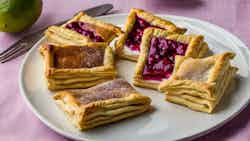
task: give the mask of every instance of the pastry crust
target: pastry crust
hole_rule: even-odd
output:
[[[67,24],[77,21],[83,22],[88,25],[89,28],[94,31],[94,33],[101,37],[104,41],[108,44],[116,37],[123,33],[120,27],[107,23],[89,16],[83,12],[80,12],[70,20],[64,24],[60,26],[52,26],[48,28],[45,32],[45,35],[49,42],[54,43],[61,45],[80,45],[93,41],[93,40],[88,37],[78,33],[78,32],[71,30],[67,28],[66,27]]]
[[[150,42],[153,36],[154,37],[161,37],[188,44],[185,54],[186,57],[192,57],[196,58],[198,57],[202,57],[207,53],[209,49],[207,43],[204,42],[204,39],[202,35],[188,35],[176,34],[172,34],[165,30],[154,28],[149,28],[144,31],[144,33],[142,39],[140,56],[139,56],[135,71],[133,80],[133,84],[136,86],[154,89],[157,90],[159,86],[160,82],[161,81],[155,81],[143,80],[143,75],[142,77],[143,70],[147,60],[148,54],[150,47]]]
[[[45,36],[48,42],[52,44],[55,44],[63,46],[67,45],[78,46],[84,45],[92,41],[88,38],[69,29],[57,26],[50,26],[45,32]]]
[[[104,83],[88,89],[65,91],[62,91],[57,93],[54,97],[54,99],[57,104],[67,115],[70,121],[74,123],[75,126],[82,130],[84,130],[96,127],[102,125],[114,122],[134,116],[142,113],[149,110],[151,101],[149,97],[139,94],[129,83],[124,80],[118,79]]]
[[[230,60],[234,58],[235,54],[230,52],[229,52],[201,59],[196,59],[188,57],[176,56],[176,61],[174,71],[172,75],[169,79],[162,82],[159,87],[159,90],[166,93],[166,100],[189,107],[189,108],[194,110],[203,112],[212,113],[214,109],[219,102],[221,98],[225,93],[230,83],[233,79],[238,69],[230,65]]]
[[[59,46],[51,44],[45,44],[40,47],[40,51],[43,56],[44,56],[45,64],[45,74],[47,79],[48,87],[51,90],[57,90],[71,88],[87,88],[103,82],[115,78],[117,73],[115,68],[114,65],[114,58],[112,49],[105,44],[103,43],[89,43],[82,46]],[[78,48],[76,47],[97,48],[104,49],[103,62],[101,66],[96,66],[88,68],[84,67],[76,68],[66,68],[68,67],[59,68],[53,64],[55,64],[55,59],[54,55],[56,50],[60,50],[63,48]],[[74,63],[77,61],[73,60],[70,62]]]
[[[131,31],[132,30],[137,16],[143,19],[152,25],[155,26],[165,29],[169,32],[182,34],[186,32],[186,29],[184,28],[177,27],[175,24],[165,19],[163,19],[154,15],[151,13],[140,9],[134,8],[132,8],[127,18],[127,20],[124,27],[124,32],[115,43],[115,51],[118,55],[119,57],[133,61],[137,61],[139,54],[134,55],[128,54],[124,51],[125,45],[125,43],[128,37],[128,35]]]

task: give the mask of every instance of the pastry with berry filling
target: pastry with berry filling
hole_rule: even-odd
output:
[[[114,66],[114,61],[112,49],[104,43],[89,43],[82,46],[60,46],[52,44],[45,44],[41,46],[40,51],[44,58],[45,62],[45,73],[47,81],[48,87],[51,90],[56,90],[72,88],[87,88],[95,85],[115,78],[116,76],[116,70]]]
[[[105,42],[109,44],[115,37],[119,36],[122,32],[120,28],[114,25],[108,23],[104,23],[103,21],[93,18],[82,12],[81,12],[64,24],[60,26],[52,26],[48,28],[45,32],[45,36],[46,36],[49,42],[54,43],[61,45],[79,45],[84,44],[87,42]]]
[[[160,84],[159,89],[164,92],[165,92],[166,96],[166,100],[174,103],[186,106],[193,110],[210,113],[212,113],[217,104],[218,104],[228,88],[230,83],[234,78],[238,69],[230,64],[230,60],[234,58],[235,54],[230,52],[212,56],[205,58],[199,59],[201,58],[193,58],[182,56],[176,56],[174,71],[172,75],[169,79],[165,80]]]
[[[139,55],[140,49],[141,40],[144,30],[150,27],[153,27],[167,30],[169,32],[177,33],[181,34],[185,32],[187,30],[184,28],[177,27],[174,23],[156,16],[151,13],[145,11],[140,9],[132,8],[127,18],[125,25],[124,33],[118,39],[115,44],[116,53],[122,58],[127,59],[133,61],[137,61]]]
[[[155,89],[157,90],[159,85],[161,81],[170,77],[173,71],[175,62],[175,55],[187,56],[196,58],[197,57],[203,57],[207,53],[208,49],[207,43],[204,42],[203,36],[199,35],[190,35],[174,34],[170,34],[165,30],[154,28],[149,28],[144,31],[141,46],[141,50],[137,64],[133,80],[133,84],[137,86]]]
[[[58,92],[54,97],[54,99],[57,104],[66,114],[71,122],[77,127],[82,130],[84,130],[92,128],[106,124],[115,122],[135,116],[143,113],[149,110],[151,106],[150,107],[151,99],[148,97],[142,95],[135,90],[127,81],[120,79],[114,79],[116,80],[109,81],[87,89],[70,90]]]

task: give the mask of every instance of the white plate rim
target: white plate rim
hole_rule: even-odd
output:
[[[40,120],[48,127],[63,136],[76,140],[82,140],[83,138],[78,137],[71,134],[65,131],[59,129],[49,122],[48,119],[40,114],[36,109],[30,102],[28,96],[27,98],[25,87],[24,88],[23,75],[24,67],[27,60],[31,53],[31,52],[36,48],[32,47],[25,56],[21,64],[21,66],[19,72],[19,78],[18,82],[21,95],[31,111],[37,116],[39,120]],[[157,14],[155,15],[167,17],[172,17],[176,19],[179,19],[188,21],[192,21],[205,24],[207,25],[216,27],[219,31],[219,32],[223,32],[230,36],[242,46],[238,47],[246,50],[246,54],[248,54],[248,62],[250,62],[250,49],[235,35],[231,33],[225,29],[217,25],[211,23],[207,21],[200,20],[195,18],[191,18],[187,17],[179,16],[164,14]],[[243,104],[241,108],[226,119],[220,123],[208,129],[189,136],[184,137],[177,140],[192,140],[199,137],[209,133],[219,128],[231,120],[247,107],[250,102],[250,98],[249,98],[246,103]],[[127,13],[119,13],[121,14],[116,14],[101,16],[98,18],[102,18],[126,16],[129,14]],[[34,46],[37,46],[44,38],[43,36]],[[86,138],[84,138],[85,141],[93,141]],[[250,73],[250,68],[248,70]]]

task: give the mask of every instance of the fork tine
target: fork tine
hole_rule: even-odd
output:
[[[17,44],[21,44],[18,46],[26,46],[27,43],[21,43],[23,44],[18,43],[21,41],[18,41],[12,45],[8,48],[0,53],[0,57],[3,56],[9,52],[15,49]]]
[[[18,41],[10,47],[4,51],[0,54],[0,62],[3,63],[8,61],[12,59],[21,55],[30,49],[33,45],[35,43],[43,36],[43,30],[40,30],[36,32],[23,37],[22,39]]]
[[[15,51],[16,52],[9,53],[7,57],[6,55],[5,57],[0,59],[0,62],[3,63],[4,63],[10,60],[19,56],[23,54],[31,48],[28,47],[24,47],[20,49]]]
[[[27,46],[33,45],[35,43],[43,36],[43,33],[44,29],[40,29],[42,30],[39,30],[33,33],[27,35],[22,38],[8,48],[2,52],[0,54],[0,60],[4,59],[6,55],[7,57],[8,55],[13,53],[14,52],[19,49],[24,48]]]
[[[15,49],[15,46],[12,46],[8,48],[0,53],[0,57],[7,53],[8,52],[13,49]]]
[[[0,60],[7,57],[11,54],[16,52],[21,49],[25,47],[26,46],[17,46],[13,47],[12,45],[12,48],[5,50],[0,56]]]

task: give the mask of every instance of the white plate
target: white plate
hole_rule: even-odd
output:
[[[140,92],[152,98],[152,104],[156,109],[153,113],[149,113],[113,124],[96,128],[85,132],[81,132],[76,129],[72,125],[67,119],[63,112],[58,109],[51,97],[52,93],[47,90],[44,78],[43,61],[38,51],[38,47],[44,39],[38,42],[29,52],[25,58],[20,71],[20,79],[19,83],[22,95],[31,109],[40,120],[55,131],[70,138],[88,141],[108,141],[112,140],[119,141],[139,141],[137,140],[150,141],[155,140],[159,141],[174,140],[197,137],[215,129],[231,119],[241,111],[247,104],[250,98],[250,83],[249,70],[250,54],[245,44],[240,41],[237,37],[217,26],[200,20],[174,16],[158,15],[164,18],[172,20],[179,25],[187,27],[190,33],[196,33],[203,34],[211,49],[216,53],[228,51],[233,51],[237,53],[237,55],[233,62],[239,69],[235,91],[224,97],[221,103],[218,105],[217,112],[211,115],[205,113],[195,112],[184,107],[166,102],[163,95],[156,91],[140,88],[135,88]],[[135,63],[127,61],[118,61],[117,66],[120,76],[130,82],[133,74]],[[98,18],[117,25],[122,25],[125,21],[127,14],[119,14],[100,17]]]

